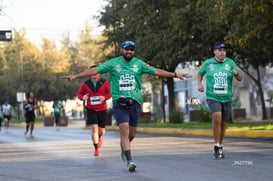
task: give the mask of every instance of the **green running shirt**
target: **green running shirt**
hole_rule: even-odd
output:
[[[3,117],[2,106],[0,106],[0,118],[3,119],[4,115]]]
[[[55,103],[53,104],[54,114],[61,114],[61,112],[62,104],[58,102],[59,103]]]
[[[232,82],[233,76],[231,72],[233,69],[237,71],[240,75],[241,74],[233,60],[229,58],[226,58],[224,62],[217,62],[214,57],[211,58],[206,60],[202,65],[198,73],[203,76],[205,73],[206,75],[206,93],[207,99],[210,99],[215,100],[219,102],[228,102],[232,101]]]
[[[129,97],[135,99],[140,105],[142,101],[141,93],[141,89],[142,73],[146,73],[150,75],[154,74],[156,68],[153,67],[141,60],[135,57],[132,58],[131,61],[127,62],[122,59],[122,56],[111,59],[97,67],[96,67],[99,73],[102,74],[108,72],[110,72],[110,81],[111,93],[113,100],[113,104],[120,96]]]

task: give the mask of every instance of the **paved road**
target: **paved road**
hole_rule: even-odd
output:
[[[253,181],[271,181],[273,177],[273,139],[265,139],[226,138],[225,151],[227,158],[223,160],[212,160],[212,147],[213,143],[211,137],[203,137],[193,136],[139,133],[133,143],[132,152],[138,167],[136,173],[129,173],[126,168],[126,164],[119,159],[119,133],[114,131],[108,131],[104,137],[104,144],[100,151],[104,154],[100,157],[93,157],[93,148],[90,143],[90,131],[77,128],[64,128],[58,131],[52,128],[36,128],[34,138],[27,137],[23,136],[24,128],[13,127],[8,134],[0,133],[0,180],[11,181],[106,181],[114,180],[123,181],[179,181],[183,180],[200,181],[237,181]]]

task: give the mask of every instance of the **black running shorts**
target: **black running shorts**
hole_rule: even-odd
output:
[[[27,112],[26,115],[26,123],[34,123],[35,121],[35,114],[32,112]]]
[[[9,122],[11,118],[11,115],[4,115],[4,119],[7,119]]]
[[[106,120],[106,110],[98,111],[96,111],[86,108],[87,110],[87,122],[86,120],[87,125],[98,124],[99,127],[101,128],[105,128]]]

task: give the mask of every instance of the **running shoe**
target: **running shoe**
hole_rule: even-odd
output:
[[[219,147],[218,146],[214,146],[214,158],[216,159],[220,158],[220,157]]]
[[[135,172],[136,168],[137,167],[135,162],[131,160],[130,159],[127,163],[127,167],[130,173],[131,172]]]
[[[100,152],[98,148],[96,148],[94,154],[94,156],[101,156]]]
[[[30,132],[30,137],[34,137],[35,136],[31,133]]]
[[[26,130],[24,133],[24,135],[27,135],[28,131]]]
[[[100,147],[98,148],[102,147],[103,142],[102,137],[99,137],[98,147]]]
[[[223,147],[219,147],[219,158],[225,158],[225,156],[223,152]]]
[[[121,144],[120,142],[120,147],[121,151],[120,156],[121,160],[125,162],[126,160],[126,156]]]

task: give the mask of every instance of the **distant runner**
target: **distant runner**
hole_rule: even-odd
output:
[[[11,119],[13,107],[6,101],[4,105],[2,105],[3,116],[5,121],[5,125],[6,133],[8,133],[9,125],[9,123]]]
[[[30,128],[30,136],[33,137],[34,137],[33,134],[35,119],[35,110],[37,107],[37,103],[34,97],[34,96],[33,92],[29,92],[27,95],[27,98],[25,102],[24,101],[24,106],[26,113],[26,129],[24,135],[27,135],[29,130],[29,126]]]
[[[91,136],[93,143],[95,149],[94,156],[100,156],[101,154],[99,149],[102,145],[103,139],[102,141],[102,137],[105,133],[106,115],[106,111],[107,107],[106,104],[106,100],[110,99],[111,98],[110,87],[109,82],[106,80],[99,77],[99,74],[91,76],[90,77],[90,78],[84,82],[82,84],[77,94],[79,99],[84,100],[85,100],[87,113],[87,125],[91,125],[91,127],[92,131]],[[89,68],[94,68],[97,66],[92,66]]]

